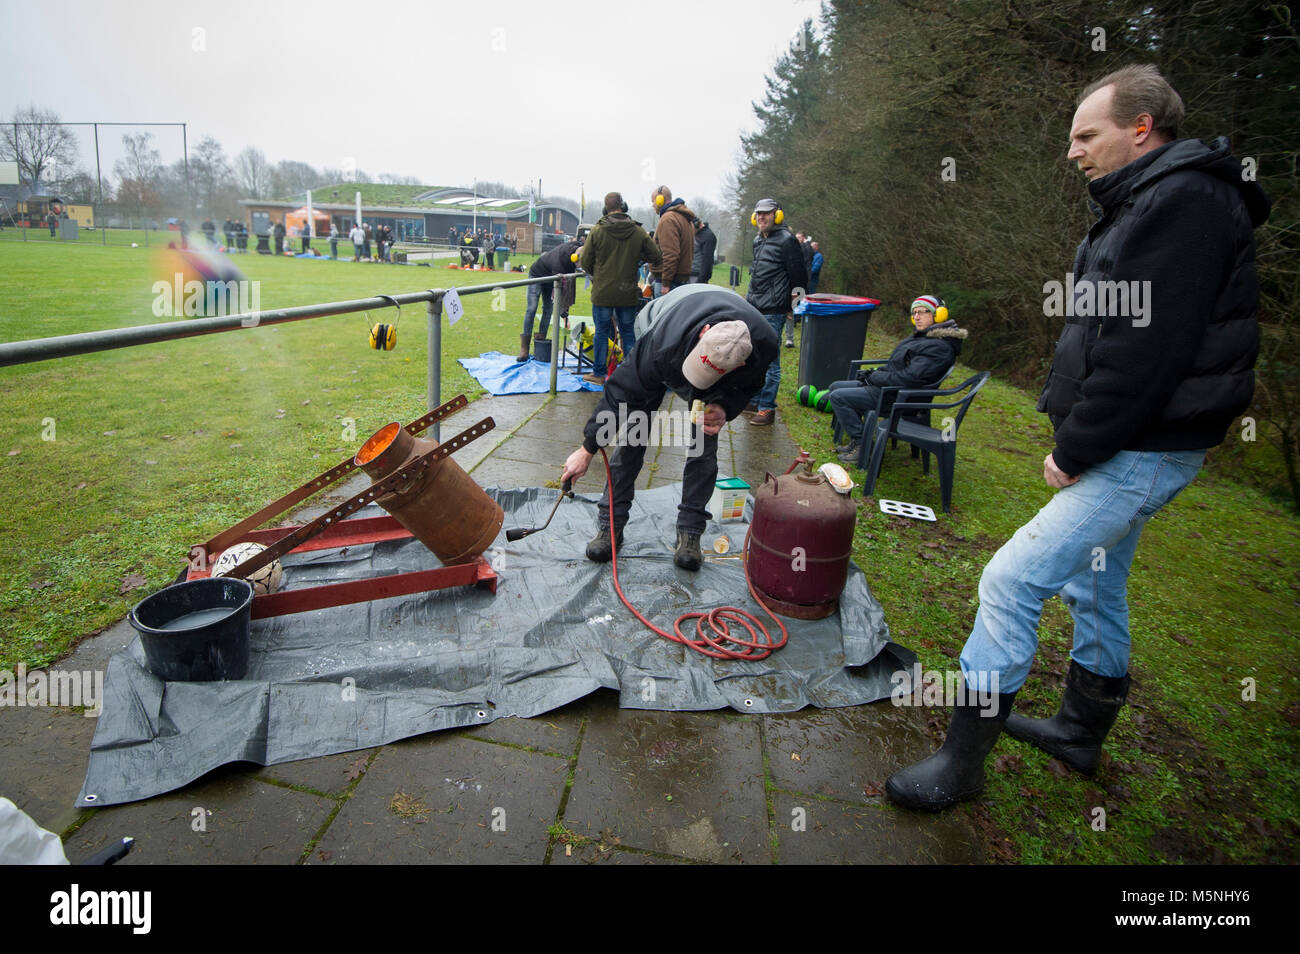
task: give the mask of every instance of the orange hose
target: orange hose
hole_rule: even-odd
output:
[[[615,589],[626,608],[648,628],[663,637],[686,646],[704,655],[717,659],[762,660],[786,644],[788,633],[782,621],[766,605],[755,590],[748,574],[748,549],[751,530],[747,532],[742,552],[746,581],[751,595],[781,630],[780,641],[774,641],[770,632],[756,616],[736,606],[722,606],[707,612],[685,613],[678,617],[671,633],[657,627],[642,615],[628,600],[622,590],[618,577],[616,541],[612,509],[613,497],[609,461],[605,449],[601,448],[607,479],[608,522]],[[695,619],[696,639],[689,638],[682,631],[682,623]],[[749,640],[731,635],[730,625],[739,625],[749,633]],[[706,620],[711,633],[704,628]],[[744,647],[735,650],[728,646]]]

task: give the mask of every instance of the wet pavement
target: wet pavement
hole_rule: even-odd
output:
[[[124,864],[297,863],[979,863],[985,856],[983,840],[962,811],[930,817],[896,809],[880,794],[889,772],[930,752],[922,710],[878,704],[775,715],[620,710],[616,693],[605,690],[534,719],[504,718],[485,726],[430,734],[376,748],[265,767],[245,763],[225,766],[178,791],[141,802],[85,811],[73,807],[83,779],[95,720],[72,708],[0,707],[0,793],[64,839],[70,859],[85,858],[126,834],[137,840]],[[530,487],[556,483],[565,458],[577,445],[597,394],[577,393],[482,398],[441,425],[446,438],[490,414],[497,427],[454,456],[483,487]],[[782,473],[798,453],[778,414],[776,427],[753,428],[745,415],[725,427],[719,442],[720,477],[740,476],[756,487],[765,472]],[[110,656],[130,643],[135,634],[123,619],[53,666],[58,670],[105,670]],[[656,487],[680,480],[685,448],[663,446],[648,453],[638,487]],[[368,484],[359,476],[298,517],[310,517]],[[575,489],[597,496],[605,479],[598,459]]]

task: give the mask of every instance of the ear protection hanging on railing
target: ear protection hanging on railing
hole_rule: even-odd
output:
[[[400,318],[400,303],[390,296],[386,295],[379,295],[375,297],[391,302],[397,310],[397,314],[392,323],[377,323],[372,326],[369,333],[369,344],[371,348],[376,350],[391,351],[396,347],[397,339],[397,322]]]

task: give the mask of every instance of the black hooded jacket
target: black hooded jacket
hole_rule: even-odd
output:
[[[715,286],[693,284],[678,287],[649,306],[663,310],[647,335],[638,339],[632,353],[606,380],[604,391],[585,427],[583,446],[594,455],[602,421],[616,419],[619,407],[649,412],[656,410],[670,389],[687,400],[697,399],[722,406],[729,421],[739,415],[764,384],[768,365],[779,356],[779,340],[766,319],[732,292]],[[704,326],[738,320],[746,322],[753,348],[745,364],[722,376],[713,387],[700,393],[683,375],[682,364],[697,343]]]
[[[1254,389],[1253,367],[1258,349],[1258,286],[1253,229],[1268,219],[1270,201],[1255,182],[1243,180],[1243,164],[1232,156],[1225,138],[1211,146],[1199,140],[1176,140],[1088,184],[1098,218],[1077,252],[1071,287],[1064,282],[1067,318],[1037,407],[1050,415],[1055,431],[1054,463],[1072,477],[1124,450],[1153,451],[1197,450],[1221,443],[1231,422],[1249,405]]]

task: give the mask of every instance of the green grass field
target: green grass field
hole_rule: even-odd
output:
[[[393,312],[334,317],[0,369],[0,641],[0,669],[49,663],[176,576],[189,547],[353,452],[361,439],[389,420],[409,420],[425,410],[426,329],[423,309],[406,308],[400,320],[398,349],[387,355],[367,348],[368,325]],[[1106,747],[1112,760],[1096,780],[1051,774],[1046,755],[1004,736],[989,762],[989,796],[969,807],[999,859],[1032,862],[1296,861],[1299,827],[1300,668],[1296,644],[1300,599],[1300,524],[1276,501],[1208,470],[1147,526],[1131,579],[1134,690]],[[926,669],[952,669],[975,614],[979,573],[992,552],[1050,496],[1040,474],[1051,431],[1029,394],[994,378],[979,396],[960,433],[953,514],[932,524],[885,517],[867,500],[861,506],[854,555],[885,609],[894,638],[917,651]],[[86,243],[0,242],[0,340],[9,341],[154,322],[150,251]],[[236,259],[248,279],[260,281],[263,309],[492,281],[486,272],[249,257]],[[483,393],[455,359],[517,346],[525,291],[465,297],[466,319],[444,331],[443,396]],[[1055,599],[1046,605],[1039,657],[1018,705],[1037,715],[1054,711],[1071,641],[1069,615]],[[832,459],[829,417],[795,403],[797,350],[785,350],[781,419],[818,460]],[[939,507],[939,483],[901,448],[888,454],[876,493]],[[865,353],[887,355],[904,330],[875,320]],[[940,738],[948,716],[934,711],[935,739]],[[586,293],[580,290],[575,314],[590,313]],[[1094,829],[1097,807],[1105,810],[1106,830]]]

